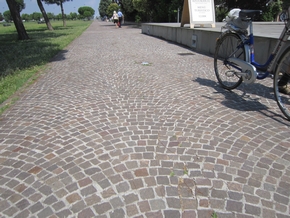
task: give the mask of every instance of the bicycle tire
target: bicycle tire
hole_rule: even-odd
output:
[[[242,46],[238,49],[237,47],[242,43],[242,40],[238,34],[230,32],[226,32],[217,41],[215,50],[214,59],[214,68],[217,79],[220,85],[224,88],[228,90],[231,90],[236,88],[241,84],[243,80],[241,76],[237,75],[238,70],[230,65],[226,61],[228,58],[233,57],[239,58],[245,61],[246,61],[245,48],[246,47]]]
[[[277,62],[277,64],[275,70],[273,82],[275,99],[280,109],[289,121],[290,119],[290,93],[288,94],[284,94],[279,91],[279,86],[284,86],[284,82],[282,85],[280,81],[282,77],[286,78],[284,81],[287,82],[286,87],[290,88],[290,47],[288,47],[283,53]]]

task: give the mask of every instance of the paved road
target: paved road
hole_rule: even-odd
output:
[[[244,85],[232,92],[225,91],[217,85],[213,69],[213,59],[185,48],[156,38],[141,34],[140,29],[125,26],[117,30],[111,23],[95,21],[86,31],[51,62],[48,68],[36,82],[23,93],[18,102],[0,117],[0,217],[109,217],[113,218],[130,217],[187,217],[210,218],[214,211],[220,218],[290,218],[290,151],[289,122],[284,119],[273,98],[270,79],[250,85]]]

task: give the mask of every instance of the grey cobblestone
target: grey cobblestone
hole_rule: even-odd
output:
[[[218,86],[214,74],[212,57],[197,53],[190,49],[152,37],[141,34],[139,29],[124,25],[122,29],[116,29],[109,23],[95,21],[80,37],[73,42],[50,63],[39,79],[20,95],[20,99],[0,117],[0,217],[101,217],[155,217],[210,218],[214,211],[221,218],[290,218],[290,152],[289,123],[283,119],[271,92],[272,79],[260,81],[252,85],[243,85],[229,93]],[[115,33],[119,36],[114,41],[111,36]],[[148,62],[149,66],[143,66],[141,62]]]

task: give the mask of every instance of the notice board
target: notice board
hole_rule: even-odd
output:
[[[213,27],[215,27],[215,13],[214,0],[184,0],[183,10],[182,15],[181,24],[182,28],[185,24],[190,24],[190,28],[194,28],[195,25],[199,25],[199,26],[203,27],[206,25]]]

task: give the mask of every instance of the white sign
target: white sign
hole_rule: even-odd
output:
[[[206,22],[210,22],[214,21],[213,14],[214,16],[212,4],[211,0],[191,0],[190,5],[190,10],[192,13],[192,20],[195,22],[201,22],[205,21]]]
[[[195,25],[198,25],[202,27],[205,25],[210,25],[211,27],[215,27],[215,13],[214,0],[184,0],[184,4],[182,16],[181,26],[183,26],[187,23],[190,23],[190,28],[194,28]]]

